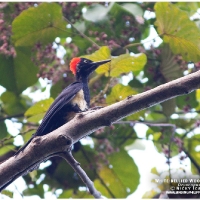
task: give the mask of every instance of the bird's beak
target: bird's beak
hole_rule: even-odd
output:
[[[101,61],[93,62],[90,63],[90,67],[87,67],[87,71],[88,75],[95,71],[99,66],[111,61],[111,59],[109,59]]]
[[[111,59],[106,59],[108,60],[99,61],[91,63],[92,64],[98,66],[99,66],[106,63],[111,61]]]

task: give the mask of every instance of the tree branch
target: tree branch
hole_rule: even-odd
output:
[[[101,109],[93,111],[89,111],[82,113],[78,114],[70,121],[56,130],[46,135],[39,137],[34,138],[24,151],[20,153],[16,157],[12,157],[7,160],[0,165],[0,190],[4,189],[10,183],[20,176],[34,169],[42,162],[52,156],[61,152],[64,152],[71,148],[71,145],[102,127],[109,126],[113,123],[125,117],[141,110],[152,106],[177,96],[187,94],[191,92],[200,87],[200,71],[199,71],[159,86],[153,89],[147,91],[140,94],[131,96],[121,101]]]
[[[80,177],[84,183],[85,183],[89,190],[92,195],[96,198],[102,198],[101,195],[102,194],[98,191],[96,189],[94,186],[93,182],[91,181],[85,172],[80,166],[80,162],[79,164],[74,158],[71,153],[71,151],[63,153],[62,153],[58,156],[60,156],[65,159],[68,163]]]

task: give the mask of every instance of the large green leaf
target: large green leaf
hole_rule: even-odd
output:
[[[13,64],[13,58],[9,57],[6,57],[2,55],[0,55],[0,85],[1,85],[7,89],[7,90],[12,91],[17,91],[17,87],[15,77],[15,72]]]
[[[111,58],[110,49],[106,46],[105,46],[101,47],[101,48],[90,55],[88,55],[82,56],[85,58],[89,59],[93,61],[99,61],[109,59]],[[110,63],[108,63],[101,65],[96,71],[96,72],[101,74],[104,73],[108,72],[110,68]]]
[[[38,102],[31,107],[25,112],[25,116],[28,117],[40,114],[46,112],[49,108],[50,106],[53,102],[54,101],[53,98],[49,98],[49,99],[42,100]]]
[[[116,77],[123,73],[127,73],[131,71],[138,71],[143,69],[144,65],[145,65],[147,60],[146,55],[142,53],[143,54],[136,54],[132,55],[128,54],[123,54],[119,56],[116,58],[112,59],[111,65],[110,74],[112,77]]]
[[[16,46],[31,46],[38,42],[45,44],[52,42],[53,42],[56,37],[65,37],[70,36],[70,30],[66,28],[67,23],[63,20],[62,15],[62,10],[61,6],[56,3],[43,3],[36,7],[32,7],[24,11],[17,17],[15,19],[12,24],[12,30],[13,34],[12,38],[15,45]]]
[[[196,62],[200,60],[200,32],[195,23],[191,21],[186,13],[178,8],[177,7],[177,6],[170,3],[160,2],[159,2],[155,4],[155,8],[157,20],[156,19],[155,25],[158,26],[158,30],[159,34],[163,36],[164,42],[169,43],[171,49],[174,54],[181,54],[184,59],[188,61],[192,61]]]
[[[114,153],[109,156],[108,159],[111,167],[110,168],[105,166],[100,169],[99,174],[99,175],[103,181],[108,187],[110,191],[111,191],[115,198],[124,198],[135,191],[139,183],[139,179],[140,177],[137,166],[136,165],[133,159],[128,155],[127,151],[121,149],[118,153]],[[98,179],[94,183],[96,188],[100,190],[102,194],[108,197],[112,197],[111,196],[107,190]]]
[[[38,69],[31,61],[31,52],[30,48],[26,47],[21,47],[16,49],[17,56],[13,59],[12,57],[7,57],[0,55],[0,84],[6,88],[8,90],[13,92],[17,94],[20,94],[23,90],[32,85],[37,81],[37,77],[36,75],[38,71]]]
[[[121,84],[116,84],[118,85],[115,85],[112,89],[111,93],[107,96],[106,101],[109,104],[111,104],[122,100],[131,95],[137,94],[138,93],[129,86],[125,86]]]
[[[110,75],[112,77],[116,77],[123,73],[127,73],[131,71],[137,71],[142,70],[144,66],[146,63],[147,59],[145,54],[136,54],[132,55],[128,54],[123,54],[119,56],[111,59],[111,63],[107,63],[97,68],[96,72],[99,74],[105,74],[106,76]],[[98,50],[94,52],[94,53],[90,55],[84,56],[83,57],[87,58],[93,61],[98,61],[102,60],[109,59],[111,58],[110,50],[107,46],[103,46]]]

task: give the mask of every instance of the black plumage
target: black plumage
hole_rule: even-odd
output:
[[[90,103],[90,95],[88,85],[88,77],[97,67],[110,61],[111,60],[107,60],[98,62],[94,62],[90,60],[83,58],[75,58],[71,61],[70,68],[74,74],[76,78],[76,82],[72,83],[61,92],[52,104],[46,113],[41,123],[36,132],[24,146],[15,153],[15,155],[24,150],[32,140],[36,136],[42,136],[47,134],[58,128],[70,120],[74,117],[76,113],[85,111],[89,109]]]

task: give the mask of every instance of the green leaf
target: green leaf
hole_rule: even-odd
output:
[[[122,7],[131,13],[132,13],[132,15],[136,17],[137,16],[143,16],[143,11],[141,7],[141,6],[138,5],[133,3],[125,3],[121,5]]]
[[[129,73],[131,71],[139,71],[143,69],[144,65],[145,65],[147,60],[146,55],[142,53],[143,54],[136,54],[132,55],[128,54],[123,54],[117,57],[118,58],[113,58],[111,62],[110,76],[114,77],[118,77],[120,74],[125,73]],[[97,71],[98,73],[98,68]],[[108,74],[108,69],[107,72]]]
[[[13,198],[13,192],[12,192],[8,190],[4,190],[0,192],[2,193],[1,194],[8,196],[9,198]]]
[[[133,114],[128,116],[127,118],[126,116],[126,120],[139,120],[140,118],[145,116],[146,111],[144,110],[140,110],[142,111],[139,111]]]
[[[7,145],[9,144],[6,145],[2,147],[0,147],[0,156],[2,156],[9,152],[13,150],[15,150],[16,147],[13,145]]]
[[[59,199],[64,199],[68,198],[67,199],[71,198],[78,199],[91,199],[95,198],[88,192],[90,191],[81,191],[79,190],[75,192],[71,189],[72,190],[68,190],[64,191],[63,192],[59,197]]]
[[[32,57],[31,50],[29,47],[17,47],[16,50],[17,55],[15,59],[14,60],[14,67],[15,79],[14,79],[16,82],[17,88],[19,92],[20,93],[28,87],[33,85],[33,84],[37,82],[38,79],[37,78],[36,74],[38,73],[38,69],[33,63],[31,60],[31,55]],[[10,80],[11,82],[11,79]]]
[[[200,3],[198,2],[193,2],[189,1],[191,2],[179,2],[175,4],[182,10],[187,12],[189,16],[195,15],[194,14],[198,11],[196,10],[200,7]]]
[[[93,53],[94,54],[82,56],[83,57],[89,59],[93,61],[99,61],[109,59],[111,58],[110,50],[107,46],[103,46],[98,50]],[[101,65],[96,71],[96,72],[101,74],[109,71],[110,65],[110,63],[108,63]]]
[[[53,98],[49,98],[49,99],[42,100],[38,102],[27,110],[25,113],[25,116],[28,117],[40,114],[46,112],[49,108],[50,106],[53,102],[54,101]]]
[[[85,13],[83,13],[84,20],[85,19],[89,21],[95,22],[99,21],[104,20],[104,19],[106,16],[109,10],[109,9],[102,5],[98,4],[94,4],[90,6]],[[97,14],[98,13],[100,14]]]
[[[109,104],[111,104],[122,100],[131,95],[137,94],[138,93],[129,86],[125,86],[121,84],[118,84],[116,85],[112,88],[111,93],[107,96],[106,101]]]
[[[99,174],[99,175],[104,182],[109,188],[110,192],[111,191],[115,198],[124,198],[135,191],[139,183],[139,179],[140,177],[137,166],[136,165],[132,158],[130,157],[126,151],[121,149],[118,153],[114,153],[109,156],[108,159],[112,167],[110,168],[109,168],[105,166],[100,169]],[[104,186],[98,181],[94,182],[96,188],[100,190],[102,194],[110,198],[111,196]],[[126,168],[124,165],[126,162]]]
[[[160,175],[159,174],[156,167],[155,167],[151,169],[151,173],[156,175]]]
[[[23,137],[24,143],[28,142],[29,140],[36,131],[37,130],[31,130],[27,132],[25,133],[27,134],[23,134]]]
[[[24,105],[23,100],[24,99],[20,96],[18,96],[12,92],[6,91],[1,95],[1,99],[3,103],[2,106],[5,111],[8,115],[12,115],[22,113],[26,110],[26,105]]]
[[[32,188],[29,187],[23,191],[23,194],[29,196],[36,195],[37,194],[40,198],[44,198],[44,191],[43,184],[34,184],[34,187]]]
[[[191,108],[196,108],[198,105],[198,103],[196,99],[196,93],[195,91],[189,94],[176,97],[176,101],[177,105],[180,109],[182,109],[186,106],[189,106]]]
[[[163,113],[166,117],[170,117],[175,111],[176,105],[176,100],[174,99],[170,99],[166,101],[161,103],[162,109],[163,109]]]
[[[26,48],[22,47],[24,48],[16,48],[16,51],[17,55],[14,59],[11,57],[7,57],[0,55],[0,84],[6,88],[8,90],[13,92],[17,94],[20,94],[23,90],[32,85],[37,81],[37,79],[36,75],[38,71],[38,69],[31,61],[31,52],[30,48]]]
[[[128,152],[122,149],[120,149],[120,151],[116,153],[111,154],[108,158],[109,161],[113,168],[111,169],[113,170],[115,174],[117,174],[119,180],[123,185],[128,195],[132,193],[137,189],[139,182],[140,177],[139,173],[138,168],[133,159],[128,153]],[[126,162],[126,167],[124,167],[124,165]],[[130,188],[129,189],[129,190],[126,189]]]
[[[198,135],[195,135],[190,138],[188,138],[184,144],[186,145],[184,146],[187,146],[188,151],[195,161],[200,165],[200,151],[197,149],[195,148],[199,147],[200,141],[200,134],[196,134]]]
[[[27,120],[28,122],[37,123],[44,118],[45,112],[37,114],[36,114],[32,116],[27,118]]]
[[[171,81],[180,77],[182,77],[183,74],[180,68],[180,64],[178,64],[175,58],[175,56],[170,49],[168,44],[166,44],[162,47],[161,52],[161,60],[160,69],[162,74],[167,82],[170,81]],[[181,66],[183,67],[187,67],[187,65],[186,63]]]
[[[4,56],[1,54],[0,55],[0,85],[1,85],[7,89],[7,90],[12,91],[17,91],[17,87],[15,79],[15,73],[13,63],[13,59],[12,57],[8,57]]]
[[[0,139],[1,139],[5,138],[8,134],[7,128],[6,125],[4,121],[0,121]]]
[[[125,150],[128,151],[135,149],[134,150],[136,149],[137,150],[145,150],[146,148],[145,144],[142,140],[138,139],[135,139],[133,143],[125,146]]]
[[[156,19],[155,25],[158,26],[158,30],[159,34],[163,36],[163,38],[164,42],[169,43],[171,49],[174,54],[181,54],[183,58],[187,61],[192,61],[196,62],[200,60],[200,39],[199,34],[200,34],[199,30],[195,24],[195,23],[191,21],[186,13],[178,8],[177,7],[177,6],[170,3],[160,2],[155,3],[155,8],[157,20]]]
[[[12,24],[12,30],[13,34],[12,38],[15,45],[16,46],[31,46],[38,42],[45,44],[52,42],[53,42],[56,37],[65,37],[70,36],[70,30],[66,28],[67,23],[63,20],[62,11],[62,10],[61,6],[56,3],[43,3],[36,7],[31,7],[28,9],[24,11],[17,17],[15,19]]]
[[[111,63],[107,63],[97,68],[96,72],[99,74],[104,74],[107,76],[109,75],[113,77],[116,77],[123,73],[127,73],[131,71],[137,71],[142,70],[144,66],[146,63],[147,59],[145,54],[136,54],[132,55],[128,54],[122,54],[116,58],[112,58]],[[93,61],[97,61],[109,59],[111,58],[110,49],[106,46],[104,46],[90,55],[84,56],[82,57],[87,58]]]

